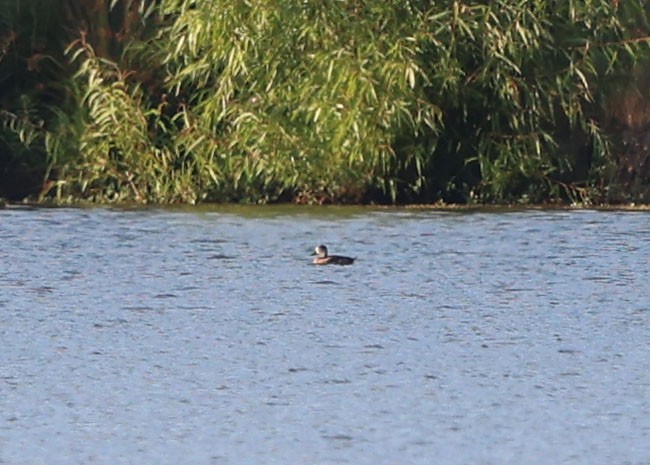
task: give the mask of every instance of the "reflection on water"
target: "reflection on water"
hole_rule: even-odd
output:
[[[0,464],[182,464],[338,464],[547,464],[551,463],[646,464],[650,456],[649,293],[650,216],[646,213],[572,211],[459,214],[422,211],[346,209],[135,211],[12,208],[0,211],[0,337]],[[359,257],[352,267],[314,267],[309,253],[322,242],[338,253]]]

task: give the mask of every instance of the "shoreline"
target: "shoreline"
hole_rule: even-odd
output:
[[[279,209],[295,209],[316,210],[342,209],[407,210],[447,211],[470,212],[476,211],[487,212],[498,212],[540,210],[557,210],[561,211],[582,210],[609,211],[650,211],[650,204],[600,204],[596,205],[584,204],[559,204],[555,203],[541,204],[445,204],[441,203],[389,204],[356,204],[352,203],[328,204],[271,203],[263,204],[229,203],[212,203],[208,202],[193,204],[172,203],[166,204],[128,203],[103,203],[83,202],[63,203],[28,201],[14,202],[0,199],[0,209],[18,209],[79,208],[83,209],[102,208],[121,210],[145,210],[154,209],[177,210],[203,210],[208,211],[221,210],[238,210],[258,208]]]

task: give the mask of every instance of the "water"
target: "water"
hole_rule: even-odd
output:
[[[142,211],[9,208],[0,213],[0,464],[368,464],[534,464],[650,465],[650,213],[576,211],[528,211],[505,213],[452,213],[400,210],[338,209],[256,209],[209,211]],[[326,243],[332,252],[359,257],[352,267],[315,267],[308,254],[319,243]]]

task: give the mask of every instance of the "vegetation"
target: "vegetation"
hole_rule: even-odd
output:
[[[81,201],[190,202],[461,202],[648,202],[650,191],[650,142],[644,139],[650,115],[643,90],[650,76],[648,61],[649,9],[642,0],[504,0],[480,1],[368,0],[305,2],[197,0],[0,0],[0,196],[69,202]]]

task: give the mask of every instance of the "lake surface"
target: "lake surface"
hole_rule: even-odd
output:
[[[207,210],[0,209],[0,465],[119,464],[313,464],[650,465],[650,212],[542,211],[456,213],[410,210],[264,208]],[[351,267],[316,267],[308,254],[322,242],[334,253],[359,257]]]

